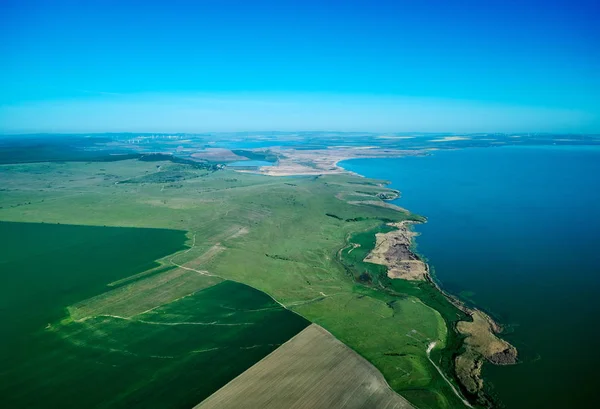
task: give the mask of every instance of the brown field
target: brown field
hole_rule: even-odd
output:
[[[495,334],[496,330],[492,327],[492,321],[485,314],[480,311],[476,311],[472,314],[473,322],[461,321],[457,324],[457,329],[463,334],[467,336],[466,341],[473,349],[486,358],[497,363],[515,363],[513,362],[504,362],[499,355],[506,351],[512,351],[514,348],[507,342],[499,338]],[[515,355],[510,354],[513,360],[516,358],[516,351],[513,351]]]
[[[388,277],[393,278],[399,278],[409,280],[424,280],[428,273],[426,264],[422,261],[412,252],[411,248],[412,238],[417,234],[409,229],[407,222],[389,224],[398,229],[387,233],[376,233],[376,245],[372,252],[366,257],[364,261],[385,266],[388,268]]]
[[[484,359],[495,364],[512,364],[516,363],[517,357],[517,351],[512,345],[496,336],[496,332],[500,330],[491,319],[483,312],[476,310],[472,313],[473,322],[462,321],[458,322],[457,328],[460,333],[466,336],[465,341],[465,351],[456,358],[456,373],[461,382],[471,394],[480,394],[483,386],[483,382],[481,378],[481,372]],[[480,395],[480,403],[486,402]]]
[[[157,274],[125,285],[78,303],[68,308],[71,318],[75,320],[82,320],[100,315],[112,315],[124,317],[130,317],[171,302],[182,297],[195,293],[199,290],[216,284],[223,280],[219,278],[202,275],[197,272],[179,268]]]
[[[268,175],[275,176],[306,175],[341,174],[349,172],[338,166],[338,162],[348,159],[359,158],[396,157],[411,155],[419,155],[424,153],[421,151],[414,151],[391,149],[380,149],[370,146],[365,146],[361,147],[338,147],[334,149],[304,150],[300,150],[285,148],[273,148],[270,150],[279,156],[279,160],[277,164],[273,166],[262,167],[256,172]]]
[[[212,162],[216,162],[225,161],[223,162],[234,161],[247,160],[247,158],[234,154],[231,150],[227,149],[219,148],[208,148],[201,151],[195,153],[190,156],[195,159],[207,160]]]
[[[369,408],[387,409],[412,407],[404,398],[392,391],[383,377],[374,366],[318,325],[312,324],[297,335],[198,405],[195,409],[227,408],[320,409],[346,408],[350,409]]]

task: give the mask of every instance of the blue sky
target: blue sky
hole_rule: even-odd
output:
[[[188,1],[61,1],[0,0],[0,132],[188,131],[277,130],[449,131],[454,132],[505,131],[600,132],[600,1],[511,1],[443,1],[423,0],[401,1],[251,1],[208,0]]]

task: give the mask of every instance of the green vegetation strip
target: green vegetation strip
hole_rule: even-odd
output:
[[[374,229],[352,235],[349,241],[350,245],[341,252],[341,259],[350,274],[366,286],[378,289],[377,293],[387,301],[391,308],[398,308],[397,303],[408,297],[413,297],[438,312],[448,329],[444,342],[444,348],[436,348],[432,353],[432,359],[437,362],[444,372],[455,379],[455,357],[462,352],[464,337],[455,330],[458,321],[470,319],[467,315],[452,304],[430,281],[410,281],[398,279],[391,279],[387,277],[387,270],[384,266],[364,262],[363,260],[375,246],[375,234],[388,232],[391,228],[383,223]],[[452,395],[452,391],[448,390],[447,381],[441,377],[434,377],[434,382],[421,389],[412,387],[402,392],[400,392],[406,397],[417,401],[428,395],[424,392],[439,389],[445,391],[444,396]],[[396,356],[406,356],[410,354],[405,352],[395,352],[387,355]],[[459,387],[459,382],[454,381],[455,387]]]
[[[244,285],[178,269],[163,269],[114,289],[106,284],[155,266],[152,261],[182,248],[184,236],[180,231],[151,229],[117,228],[17,223],[0,223],[0,271],[3,330],[6,335],[0,341],[0,406],[8,408],[132,408],[191,408],[307,326],[307,321],[282,307],[264,293]],[[74,315],[65,316],[67,305],[82,300],[69,309]]]

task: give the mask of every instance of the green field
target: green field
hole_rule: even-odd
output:
[[[71,318],[63,321],[53,333],[79,335],[80,319],[94,331],[111,334],[113,348],[129,347],[128,338],[137,339],[137,330],[159,319],[154,315],[148,319],[144,312],[154,304],[163,306],[150,313],[176,307],[184,293],[195,290],[202,294],[209,293],[205,280],[212,284],[225,280],[246,284],[268,294],[291,310],[320,325],[369,360],[380,370],[392,387],[420,409],[465,407],[428,359],[426,353],[428,343],[434,341],[447,348],[440,353],[434,352],[433,357],[452,379],[452,355],[460,348],[461,342],[450,328],[459,316],[432,286],[388,282],[381,267],[361,262],[374,242],[374,234],[386,222],[420,218],[404,212],[360,202],[377,200],[377,193],[392,193],[379,182],[354,176],[290,177],[280,178],[238,173],[227,170],[211,172],[168,162],[144,162],[128,160],[108,163],[60,163],[3,166],[0,220],[161,228],[187,231],[188,249],[162,259],[160,269],[120,284],[124,288],[70,306]],[[155,340],[135,341],[136,354],[168,355]],[[185,172],[185,177],[164,179],[159,172]],[[166,377],[156,381],[168,384],[180,381]],[[126,295],[135,302],[119,302]],[[122,331],[131,331],[130,335],[122,336]],[[244,337],[248,334],[237,333],[235,337]],[[120,183],[133,180],[139,183]]]
[[[20,345],[27,341],[29,333],[60,319],[64,316],[66,306],[104,292],[108,283],[157,266],[156,260],[184,248],[186,237],[183,231],[160,229],[113,228],[33,223],[22,223],[0,222],[0,314],[3,324],[3,332],[2,343],[9,342]],[[10,351],[0,348],[3,354]]]
[[[307,325],[304,319],[284,309],[265,294],[242,284],[186,272],[179,274],[175,268],[161,267],[153,261],[183,248],[185,237],[182,231],[157,229],[119,228],[4,222],[0,224],[0,312],[3,323],[3,336],[0,341],[0,406],[14,408],[58,407],[65,408],[129,408],[135,406],[149,408],[190,408],[272,351]],[[122,279],[149,269],[151,274],[127,281]],[[118,280],[123,284],[107,285]]]
[[[386,225],[381,225],[372,230],[355,234],[350,238],[350,242],[359,247],[350,246],[344,249],[341,254],[345,265],[351,273],[361,281],[368,280],[368,283],[380,288],[379,297],[385,297],[394,310],[399,310],[398,297],[413,297],[436,311],[446,326],[454,327],[459,320],[469,320],[466,314],[452,305],[444,295],[429,282],[392,279],[388,278],[384,266],[367,263],[363,261],[375,244],[375,233],[390,231],[390,227]],[[453,394],[445,380],[438,376],[433,378],[432,382],[416,387],[402,383],[397,385],[397,389],[409,400],[414,397],[413,401],[428,400],[434,396],[435,391],[444,391],[444,397]],[[456,352],[461,350],[464,337],[454,331],[446,331],[445,343],[446,349],[436,349],[431,353],[448,375],[454,373],[455,369],[454,359]],[[416,344],[407,343],[401,345],[386,366],[392,367],[393,361],[397,363],[402,361],[401,357],[411,357],[417,354],[410,350]],[[396,317],[403,323],[407,322],[406,314],[412,319],[413,314],[407,314],[405,309],[401,309]],[[444,400],[437,394],[436,399]],[[440,406],[449,404],[439,402]]]

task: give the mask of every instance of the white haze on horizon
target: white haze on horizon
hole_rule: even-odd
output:
[[[14,133],[59,132],[70,133],[103,132],[186,132],[191,133],[277,130],[282,131],[309,131],[436,132],[474,133],[479,132],[524,132],[591,133],[600,131],[600,119],[588,113],[574,110],[493,104],[475,101],[433,99],[413,97],[386,97],[365,95],[224,93],[218,94],[130,94],[95,93],[85,98],[43,101],[0,106],[0,132],[5,134]]]

